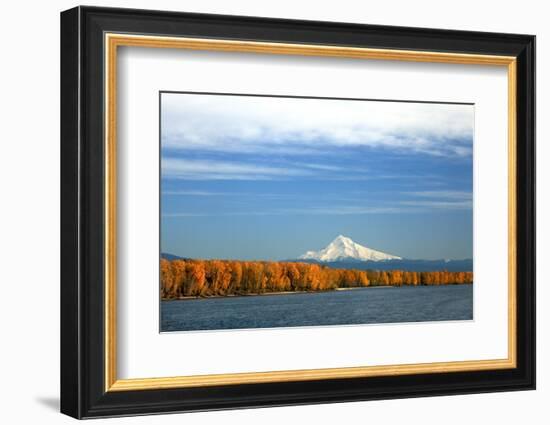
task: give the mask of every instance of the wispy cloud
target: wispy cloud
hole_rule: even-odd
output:
[[[435,191],[418,191],[404,192],[404,194],[416,197],[425,198],[440,198],[447,199],[468,200],[472,200],[472,191],[442,190],[437,190]]]
[[[214,191],[181,190],[166,190],[162,191],[162,195],[171,196],[187,196],[210,197],[217,197],[221,196],[234,197],[245,197],[279,199],[294,199],[298,198],[303,199],[308,196],[308,194],[298,193],[279,193],[257,192],[240,192],[224,191],[225,192]],[[309,196],[315,196],[314,194]]]
[[[399,205],[408,206],[432,209],[463,210],[472,209],[472,191],[446,190],[433,190],[431,191],[417,191],[403,192],[404,195],[415,199],[400,200]]]
[[[327,206],[329,207],[316,207],[304,209],[287,209],[286,212],[292,214],[292,213],[310,215],[366,215],[371,214],[392,213],[401,212],[403,209],[396,207],[352,206],[343,206],[333,207]]]
[[[333,171],[337,172],[345,170],[344,169],[344,168],[340,166],[331,165],[327,164],[305,163],[293,163],[292,165],[303,168],[324,171]],[[348,168],[346,168],[346,171],[365,171],[364,169],[358,170],[351,170]]]
[[[401,212],[404,209],[393,207],[316,207],[314,208],[299,208],[277,209],[262,211],[245,211],[190,213],[186,212],[166,213],[162,214],[162,217],[167,218],[211,217],[226,216],[226,217],[249,216],[279,216],[302,215],[359,215]]]
[[[293,208],[278,208],[263,210],[232,211],[200,212],[195,213],[187,212],[180,212],[164,213],[162,217],[171,218],[206,217],[225,216],[229,217],[246,216],[273,216],[316,215],[343,216],[350,215],[388,214],[399,213],[423,213],[436,210],[467,210],[472,208],[471,201],[405,201],[387,202],[383,205],[341,205],[336,206],[330,205],[320,205],[307,207]]]
[[[216,192],[206,191],[186,190],[166,190],[162,191],[162,195],[175,196],[229,196],[233,194],[230,192]]]
[[[435,156],[467,157],[471,155],[473,131],[473,105],[424,104],[395,102],[353,101],[233,96],[197,95],[189,94],[162,94],[162,147],[168,149],[218,152],[307,155],[316,152],[339,148],[363,146],[406,152],[415,152]]]
[[[398,203],[402,205],[409,206],[420,207],[430,209],[460,210],[467,210],[472,209],[472,200],[458,201],[444,201],[442,200],[438,201],[432,200],[428,201],[418,200],[414,200],[412,201],[401,201]]]
[[[293,167],[286,167],[264,166],[241,162],[235,162],[211,160],[178,159],[164,157],[162,160],[162,176],[166,178],[178,178],[190,180],[266,180],[277,179],[300,176],[307,176],[312,174],[312,172],[304,169]]]
[[[161,161],[162,177],[166,179],[211,180],[287,180],[295,178],[334,181],[353,181],[386,180],[404,181],[421,179],[425,181],[439,178],[434,175],[422,175],[404,172],[393,174],[381,172],[364,167],[348,167],[336,165],[317,163],[304,163],[280,161],[273,161],[268,165],[257,163],[244,162],[237,159],[232,161],[212,159],[185,159],[164,155]],[[186,195],[205,196],[223,194],[219,192],[187,191],[165,191],[164,194],[171,195]]]

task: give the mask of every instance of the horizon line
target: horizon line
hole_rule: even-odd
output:
[[[360,263],[369,263],[367,262],[376,263],[398,262],[409,261],[441,261],[445,262],[458,261],[473,261],[473,257],[455,258],[443,258],[445,257],[431,259],[419,258],[409,258],[403,257],[399,259],[371,260],[359,260],[349,256],[349,260],[344,259],[332,261],[326,261],[311,259],[292,258],[282,259],[267,259],[263,258],[257,259],[247,259],[220,257],[197,257],[187,256],[160,251],[159,256],[159,260],[164,256],[169,256],[176,257],[176,259],[189,260],[208,260],[231,261],[254,261],[277,262],[306,262],[329,263],[347,262]]]

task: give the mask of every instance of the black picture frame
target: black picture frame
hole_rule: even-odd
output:
[[[488,33],[247,17],[88,7],[77,7],[61,13],[61,412],[76,418],[81,418],[306,404],[535,389],[535,37],[531,35]],[[355,47],[514,56],[517,61],[517,259],[517,367],[512,369],[301,381],[112,392],[105,391],[104,288],[105,255],[104,226],[105,151],[102,141],[104,133],[104,36],[105,32],[149,34],[158,35]]]

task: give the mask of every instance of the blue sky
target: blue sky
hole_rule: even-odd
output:
[[[161,98],[161,251],[186,257],[278,260],[295,258],[309,250],[320,250],[341,233],[368,247],[406,258],[425,259],[460,259],[472,257],[472,170],[474,106],[460,105],[393,102],[162,93]]]

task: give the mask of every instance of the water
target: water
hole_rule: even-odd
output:
[[[473,316],[473,285],[450,285],[445,286],[393,287],[382,287],[362,288],[344,291],[216,298],[178,300],[161,302],[161,331],[237,329],[356,324],[458,320],[471,320]]]

